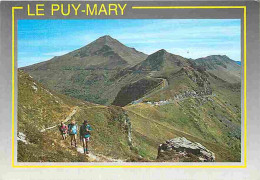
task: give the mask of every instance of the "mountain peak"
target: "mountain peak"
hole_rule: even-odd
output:
[[[142,70],[146,70],[159,71],[163,69],[172,68],[176,67],[177,68],[185,66],[188,66],[188,60],[180,56],[175,55],[168,52],[164,49],[160,49],[147,57],[146,59],[137,66],[137,69]]]
[[[157,51],[152,54],[156,55],[154,54],[161,55],[169,54],[170,53],[165,50],[165,49],[161,49]]]
[[[156,52],[168,53],[165,49],[161,49],[158,51]]]
[[[210,55],[208,56],[196,59],[196,61],[206,61],[217,62],[215,61],[220,62],[234,62],[234,60],[230,59],[228,56],[224,55]]]
[[[113,38],[109,35],[103,35],[105,36],[101,36],[100,38]]]
[[[144,60],[147,56],[147,55],[143,53],[131,48],[126,46],[116,39],[113,38],[109,35],[104,35],[93,41],[89,44],[85,46],[70,53],[73,57],[82,58],[86,61],[88,61],[86,63],[90,64],[92,63],[94,59],[93,57],[95,56],[95,59],[99,59],[100,63],[102,58],[103,62],[104,60],[103,64],[106,64],[110,62],[113,63],[118,63],[113,65],[116,67],[118,64],[122,63],[126,66],[135,65]],[[116,61],[116,60],[120,60],[120,63]],[[96,57],[99,56],[99,58]]]
[[[149,56],[152,57],[160,57],[162,58],[166,55],[171,53],[167,52],[165,49],[161,49],[149,55],[148,58]]]
[[[102,36],[97,39],[90,44],[95,43],[96,43],[100,45],[109,45],[113,44],[122,45],[119,41],[115,39],[108,35],[103,35],[105,36]]]
[[[113,38],[109,35],[105,35],[100,37],[96,40],[116,40]]]
[[[77,54],[80,53],[82,58],[83,57],[87,56],[96,55],[98,51],[99,54],[100,53],[104,52],[111,51],[115,50],[118,47],[125,46],[117,40],[113,38],[109,35],[104,35],[93,41],[89,44],[73,52]]]

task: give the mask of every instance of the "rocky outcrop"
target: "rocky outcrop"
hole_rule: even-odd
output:
[[[199,143],[195,142],[192,142],[188,140],[184,137],[178,137],[173,139],[169,140],[164,143],[159,145],[158,150],[158,155],[157,159],[160,161],[171,161],[180,162],[189,161],[208,162],[214,162],[215,160],[215,154],[209,150]]]
[[[127,131],[128,143],[131,147],[132,145],[132,136],[131,135],[132,127],[130,119],[126,111],[124,111],[124,116],[125,122],[124,120],[125,127]]]
[[[203,89],[205,90],[198,90],[196,91],[192,90],[188,91],[190,90],[185,91],[182,93],[176,94],[174,97],[175,100],[180,100],[185,98],[194,97],[192,98],[205,96],[210,95],[212,95],[212,89],[208,88]]]
[[[209,101],[213,101],[214,100],[210,97],[215,97],[216,95],[215,93],[214,95],[210,89],[208,89],[204,91],[197,91],[197,92],[193,90],[190,91],[188,90],[182,93],[176,94],[173,99],[171,98],[167,100],[162,100],[155,102],[148,101],[142,102],[153,106],[160,106],[169,104],[173,104],[173,103],[182,101],[189,98],[196,98],[200,100],[200,105],[202,105]],[[142,98],[140,99],[132,102],[132,104],[134,104],[141,103],[143,99]]]

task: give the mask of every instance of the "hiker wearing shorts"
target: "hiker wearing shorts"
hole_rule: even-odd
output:
[[[80,137],[83,143],[83,146],[84,154],[89,154],[88,147],[88,143],[90,139],[90,132],[92,129],[90,125],[89,125],[87,120],[85,120],[81,126],[80,129]]]
[[[73,142],[74,142],[74,146],[77,147],[77,142],[76,137],[77,139],[77,134],[78,128],[76,122],[75,124],[75,120],[73,120],[68,126],[69,134],[71,138],[71,146],[73,146]]]
[[[62,137],[62,139],[65,140],[67,136],[68,128],[62,121],[60,127],[60,129],[59,127]]]

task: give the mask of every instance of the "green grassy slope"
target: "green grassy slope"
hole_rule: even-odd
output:
[[[231,83],[225,80],[208,70],[191,62],[183,67],[178,67],[177,65],[167,66],[161,70],[152,71],[152,77],[161,77],[167,80],[169,85],[158,92],[153,93],[145,97],[141,103],[124,107],[127,110],[133,125],[133,138],[138,145],[139,150],[143,155],[152,159],[156,159],[158,145],[166,140],[179,136],[183,136],[189,139],[200,143],[216,154],[216,161],[240,161],[241,151],[241,86],[240,81],[234,81]],[[160,105],[154,105],[164,101],[167,103]],[[233,62],[229,62],[228,68],[230,69]],[[236,64],[234,69],[238,69]],[[230,77],[234,77],[231,72]],[[223,61],[226,62],[225,58]]]
[[[61,95],[48,90],[40,84],[35,82],[29,75],[21,71],[18,71],[18,134],[23,133],[28,144],[18,140],[18,162],[53,162],[75,162],[88,161],[90,160],[75,150],[75,148],[71,148],[69,144],[69,139],[62,141],[58,128],[57,127],[41,132],[45,128],[57,125],[62,121],[64,121],[75,109],[75,113],[71,118],[72,121],[73,118],[79,126],[87,118],[93,129],[92,139],[90,145],[90,150],[96,155],[100,155],[110,157],[116,159],[128,160],[139,156],[129,148],[128,139],[127,127],[125,123],[125,117],[122,108],[110,106],[110,107],[83,102],[82,101]]]
[[[139,104],[126,106],[125,108],[128,112],[133,124],[133,129],[136,140],[139,144],[143,154],[148,154],[150,158],[156,158],[158,145],[166,140],[170,139],[177,136],[183,136],[191,140],[197,141],[216,153],[216,161],[240,161],[241,141],[241,106],[240,108],[241,98],[240,83],[234,84],[229,83],[215,76],[209,74],[205,75],[198,74],[196,83],[189,78],[190,73],[199,73],[190,71],[186,72],[182,70],[174,74],[171,79],[171,74],[167,77],[169,80],[169,86],[161,91],[145,98],[143,102]],[[207,84],[207,89],[210,89],[210,93],[194,96],[184,94],[192,91],[204,92],[205,84]],[[146,104],[146,102],[152,103],[170,99],[169,103],[162,105],[156,105]],[[207,77],[204,82],[199,82],[199,78],[203,79]],[[182,95],[182,98],[175,98],[180,95]]]
[[[200,143],[216,154],[216,161],[240,161],[240,128],[239,123],[231,123],[227,121],[228,126],[222,122],[220,118],[212,118],[209,109],[213,106],[210,102],[200,107],[194,107],[199,105],[194,98],[186,101],[173,104],[165,105],[157,107],[141,103],[140,104],[127,106],[124,108],[127,110],[133,126],[133,139],[142,155],[151,159],[155,159],[157,156],[157,149],[159,144],[175,137],[185,137],[192,141]],[[216,108],[216,111],[221,111],[221,108]],[[229,117],[228,115],[224,116],[222,117]]]

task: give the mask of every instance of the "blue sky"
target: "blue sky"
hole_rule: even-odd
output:
[[[86,45],[103,35],[109,35],[126,45],[134,48],[147,54],[150,54],[160,49],[165,49],[174,54],[189,58],[195,58],[204,57],[210,55],[228,55],[232,60],[241,61],[241,31],[239,19],[157,19],[150,20],[146,19],[142,20],[127,19],[115,20],[94,19],[92,20],[18,20],[18,68],[51,59],[54,56],[62,55]]]

